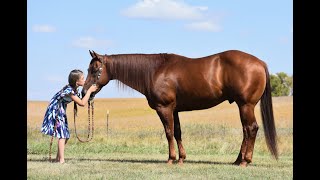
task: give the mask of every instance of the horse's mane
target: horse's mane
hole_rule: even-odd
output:
[[[152,86],[152,79],[153,75],[159,67],[167,61],[169,54],[163,53],[159,54],[122,54],[108,55],[108,58],[112,59],[112,65],[110,66],[110,70],[113,76],[113,79],[117,80],[117,84],[120,88],[124,89],[128,86],[123,86],[125,84],[134,88],[142,93],[149,93]]]

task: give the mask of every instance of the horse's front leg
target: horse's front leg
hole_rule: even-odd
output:
[[[168,141],[169,149],[169,157],[167,162],[168,164],[172,164],[175,159],[176,161],[176,154],[174,144],[174,121],[172,108],[168,107],[158,107],[156,111],[161,120],[164,127],[165,133],[166,133],[166,137]]]
[[[179,153],[179,164],[183,164],[183,162],[186,157],[186,153],[184,148],[182,144],[181,131],[180,123],[179,119],[178,112],[175,111],[174,114],[174,136],[177,142]]]

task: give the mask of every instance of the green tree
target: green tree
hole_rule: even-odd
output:
[[[292,95],[293,93],[293,78],[292,76],[288,76],[287,74],[283,72],[278,72],[280,73],[272,74],[270,75],[270,79],[272,96],[285,96]]]

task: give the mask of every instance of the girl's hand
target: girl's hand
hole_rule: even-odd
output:
[[[92,85],[91,86],[88,90],[88,91],[92,93],[93,92],[94,92],[98,89],[96,85],[94,84]]]

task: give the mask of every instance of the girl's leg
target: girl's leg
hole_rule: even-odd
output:
[[[59,138],[58,142],[58,146],[57,159],[56,157],[57,162],[64,163],[64,153],[65,145],[67,142],[68,141],[64,138]]]

